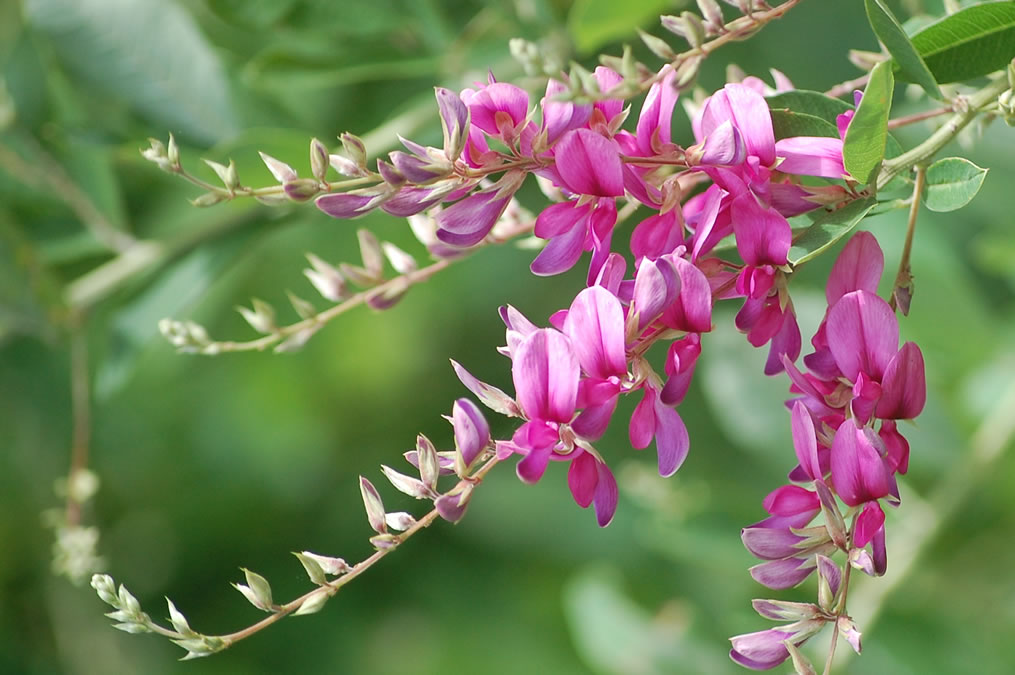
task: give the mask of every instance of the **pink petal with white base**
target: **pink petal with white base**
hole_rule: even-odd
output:
[[[862,290],[848,293],[838,300],[829,312],[825,325],[829,348],[842,374],[852,382],[856,382],[861,371],[872,379],[881,380],[889,363],[898,352],[899,329],[896,317],[888,303],[872,293]]]
[[[610,197],[622,196],[624,192],[623,167],[616,142],[588,129],[578,129],[565,133],[555,148],[556,168],[567,189],[576,194]]]
[[[532,333],[521,342],[513,356],[512,374],[519,404],[528,418],[558,422],[568,422],[574,414],[580,373],[579,365],[568,338],[558,331],[550,329],[542,329]]]

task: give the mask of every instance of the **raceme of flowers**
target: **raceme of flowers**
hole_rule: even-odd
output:
[[[429,248],[434,257],[450,257],[485,240],[530,173],[555,200],[537,216],[533,233],[547,242],[530,265],[534,275],[555,275],[570,269],[589,251],[587,284],[568,306],[538,325],[510,306],[501,309],[515,393],[514,399],[455,367],[464,384],[491,408],[522,420],[510,438],[493,442],[499,459],[518,456],[516,472],[523,482],[539,482],[550,461],[568,462],[567,485],[580,507],[593,506],[600,527],[610,523],[618,503],[617,481],[596,445],[613,419],[620,396],[635,395],[639,400],[627,424],[632,447],[643,450],[654,442],[661,476],[673,475],[687,458],[691,439],[677,409],[690,385],[716,300],[739,300],[736,325],[754,347],[769,346],[765,374],[787,373],[793,398],[789,403],[796,461],[787,483],[764,499],[767,518],[742,530],[744,545],[763,562],[750,570],[755,580],[773,589],[790,588],[818,570],[820,595],[816,604],[761,600],[754,604],[763,617],[790,622],[779,628],[733,637],[732,659],[748,668],[771,669],[793,655],[796,647],[830,623],[858,650],[859,632],[837,604],[849,575],[829,557],[842,550],[851,566],[872,575],[883,574],[887,566],[882,502],[895,506],[900,499],[894,476],[907,470],[909,447],[896,422],[918,416],[926,399],[922,353],[913,342],[899,346],[899,327],[892,308],[875,294],[885,263],[874,236],[863,231],[852,238],[837,260],[827,285],[828,310],[801,368],[796,365],[803,344],[789,293],[790,216],[847,202],[852,194],[849,184],[804,185],[797,176],[845,180],[841,144],[853,112],[838,117],[840,138],[794,137],[776,141],[763,83],[756,78],[725,86],[703,102],[692,121],[695,142],[685,148],[671,138],[671,120],[678,95],[672,70],[666,65],[644,101],[632,132],[624,128],[630,111],[620,99],[581,103],[561,99],[568,83],[551,80],[536,109],[523,89],[494,79],[458,93],[438,87],[436,95],[444,133],[443,148],[425,147],[403,139],[405,149],[377,162],[378,186],[317,197],[317,207],[336,218],[353,218],[377,208],[400,217],[435,211]],[[464,399],[456,403],[453,419],[459,450],[472,461],[489,440],[489,428],[478,408]],[[652,213],[632,228],[628,257],[611,247],[620,198],[636,201]],[[436,501],[442,517],[457,521],[468,502],[468,494],[448,494]],[[602,92],[622,82],[618,73],[601,66],[593,74]],[[715,257],[716,246],[732,234],[741,263]],[[645,355],[659,341],[666,347],[663,371],[657,373]],[[350,161],[346,174],[363,175],[363,165]]]

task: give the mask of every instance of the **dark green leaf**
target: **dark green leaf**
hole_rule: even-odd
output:
[[[925,205],[932,211],[945,212],[955,210],[964,206],[972,200],[979,191],[988,169],[982,168],[965,159],[956,156],[935,161],[927,170],[924,198]]]
[[[925,28],[912,37],[912,42],[936,80],[942,84],[967,80],[1001,69],[1015,57],[1015,2],[1005,1],[974,5],[942,19]]]
[[[914,82],[919,85],[932,97],[940,100],[944,98],[934,78],[923,59],[910,41],[899,22],[881,0],[865,0],[865,8],[873,31],[892,56],[904,78]]]
[[[50,40],[63,65],[98,91],[108,93],[128,103],[139,112],[176,131],[204,143],[234,134],[236,128],[225,75],[218,57],[191,17],[172,0],[147,0],[143,2],[124,2],[116,0],[24,0],[25,14],[29,22]]]
[[[622,3],[611,0],[577,0],[573,5],[568,16],[568,28],[579,51],[589,53],[608,42],[633,33],[636,28],[647,25],[650,21],[673,4],[667,0],[631,0]]]
[[[879,171],[884,156],[887,133],[887,123],[892,101],[894,81],[890,62],[880,62],[872,71],[862,99],[851,122],[844,139],[843,156],[845,168],[856,181],[865,185],[873,182]]]
[[[874,197],[855,201],[842,208],[820,217],[808,228],[796,237],[789,251],[788,260],[793,266],[801,264],[819,255],[855,228],[859,223],[876,204]]]
[[[819,117],[784,109],[772,109],[771,114],[776,141],[784,138],[802,136],[838,138],[839,134],[835,125]]]
[[[770,109],[788,109],[798,113],[803,113],[818,117],[834,125],[838,115],[852,109],[850,105],[838,99],[827,96],[820,92],[805,90],[796,90],[773,95],[766,99]]]

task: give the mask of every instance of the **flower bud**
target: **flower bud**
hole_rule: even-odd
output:
[[[476,460],[488,446],[491,440],[489,426],[478,407],[468,399],[463,398],[455,401],[452,416],[457,453],[456,458],[456,471],[460,477],[467,475]]]
[[[293,614],[293,616],[298,616],[316,613],[322,609],[326,602],[330,599],[331,595],[326,589],[322,589],[311,594],[300,606]]]
[[[275,179],[280,183],[295,180],[298,176],[295,170],[287,164],[270,156],[263,152],[259,152],[260,157]]]
[[[308,253],[306,256],[313,269],[305,269],[304,273],[319,293],[327,300],[337,303],[348,297],[348,288],[344,277],[338,270],[312,253]]]
[[[258,299],[252,300],[253,310],[239,305],[236,309],[254,330],[263,334],[271,334],[277,331],[277,326],[275,322],[275,310],[268,304]]]
[[[330,164],[330,156],[328,150],[320,140],[313,138],[310,144],[310,163],[312,175],[320,182],[325,182],[326,178],[327,170]]]
[[[347,154],[358,167],[365,168],[367,157],[365,145],[359,137],[347,132],[345,132],[339,137]]]
[[[294,554],[301,559],[301,563],[304,558],[314,561],[328,576],[337,576],[347,573],[352,570],[352,567],[346,563],[345,559],[319,555],[308,551],[303,551],[299,554]]]
[[[432,499],[436,494],[420,480],[411,477],[401,473],[385,465],[381,466],[382,471],[392,485],[401,492],[417,499]]]
[[[245,568],[241,568],[245,575],[247,585],[236,583],[232,584],[248,601],[256,607],[265,611],[272,611],[273,605],[271,587],[265,578]]]
[[[197,635],[190,627],[186,617],[180,612],[169,598],[166,598],[171,623],[176,631],[185,636],[190,637]]]
[[[360,475],[360,484],[361,494],[369,523],[372,529],[379,533],[386,533],[385,512],[384,507],[379,494],[374,486],[364,477]]]
[[[416,519],[410,514],[406,512],[394,512],[387,513],[385,517],[388,527],[397,531],[405,531],[417,523]]]
[[[638,32],[642,41],[654,55],[666,61],[670,61],[676,58],[676,53],[670,45],[665,40],[640,30]]]

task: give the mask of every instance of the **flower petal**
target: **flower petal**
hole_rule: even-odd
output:
[[[556,422],[569,422],[574,415],[580,373],[578,361],[566,336],[554,329],[539,329],[523,339],[513,357],[512,373],[519,404],[528,418]]]
[[[597,461],[596,466],[598,473],[598,481],[594,498],[594,503],[598,526],[605,527],[611,522],[617,507],[618,497],[618,489],[616,481],[610,469],[603,463]]]
[[[829,307],[833,306],[842,296],[853,291],[862,290],[876,294],[878,285],[882,275],[884,266],[884,255],[874,236],[870,232],[861,231],[854,235],[843,249],[832,268],[826,288],[826,296]]]
[[[594,456],[587,452],[582,451],[571,461],[567,477],[569,488],[577,504],[586,509],[591,503],[594,497],[598,480],[597,462]]]
[[[907,342],[889,363],[883,378],[882,395],[877,405],[876,416],[882,419],[913,419],[922,411],[926,401],[926,382],[923,356],[918,346],[912,342]]]
[[[623,376],[627,374],[624,335],[624,314],[619,299],[600,285],[584,289],[576,296],[569,309],[563,331],[570,339],[581,368],[591,377],[604,380],[612,376]]]
[[[575,129],[564,134],[555,149],[556,166],[565,187],[573,193],[607,197],[623,196],[623,167],[616,142],[588,129]]]
[[[855,383],[861,371],[872,379],[880,381],[889,363],[898,351],[899,329],[896,317],[888,303],[872,293],[862,290],[848,293],[838,300],[829,312],[826,324],[826,334],[829,348],[842,374],[849,380]]]

